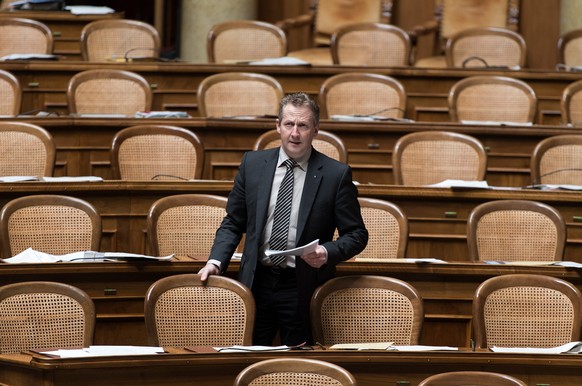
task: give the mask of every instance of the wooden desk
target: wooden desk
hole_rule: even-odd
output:
[[[81,32],[85,25],[93,21],[99,20],[118,19],[124,17],[124,12],[119,12],[103,15],[74,15],[67,11],[53,11],[19,10],[17,11],[0,11],[0,18],[12,18],[17,17],[37,20],[47,25],[52,32],[54,40],[54,46],[53,53],[56,55],[61,55],[61,60],[81,61],[81,57],[80,40]]]
[[[484,74],[514,77],[526,81],[536,92],[538,100],[538,116],[536,122],[540,124],[556,124],[560,122],[560,112],[559,103],[564,88],[569,84],[579,79],[579,74],[573,73],[538,70],[505,71],[474,69],[426,69],[410,67],[394,68],[378,67],[322,66],[307,67],[297,66],[263,66],[151,62],[145,63],[117,63],[51,62],[29,61],[31,62],[1,62],[0,68],[12,72],[19,80],[23,90],[22,111],[41,110],[57,111],[63,113],[67,112],[66,91],[69,80],[75,74],[84,70],[100,68],[112,68],[123,69],[139,73],[149,81],[154,93],[153,110],[175,110],[188,111],[194,116],[199,115],[197,104],[197,87],[204,78],[216,73],[242,71],[265,73],[276,78],[281,84],[286,93],[304,91],[317,96],[324,80],[333,75],[348,72],[367,72],[383,74],[396,78],[403,84],[407,94],[407,116],[417,121],[427,121],[438,122],[449,121],[447,97],[451,86],[465,77]]]
[[[265,132],[275,128],[274,119],[262,119],[246,120],[193,118],[189,119],[141,119],[52,117],[48,118],[22,117],[17,120],[35,124],[45,128],[53,135],[57,148],[55,176],[95,175],[108,179],[112,178],[109,151],[113,137],[120,130],[128,126],[148,124],[173,125],[190,129],[200,137],[206,150],[202,178],[222,180],[234,178],[244,152],[252,149],[257,138]],[[445,130],[472,135],[482,142],[488,152],[488,167],[486,179],[490,185],[519,187],[530,184],[530,158],[534,148],[541,140],[554,135],[580,134],[580,128],[563,126],[513,126],[509,127],[468,125],[453,123],[346,122],[323,120],[320,127],[337,135],[345,142],[349,155],[348,161],[354,172],[354,179],[362,183],[393,184],[392,153],[394,145],[399,138],[409,133],[427,130]],[[0,122],[14,120],[14,118],[0,118]]]
[[[408,381],[413,386],[429,376],[440,372],[478,370],[504,373],[517,377],[530,385],[547,384],[565,386],[579,386],[582,380],[579,369],[582,365],[582,355],[555,355],[502,354],[487,352],[416,352],[412,353],[383,351],[333,351],[327,350],[240,354],[232,353],[188,353],[173,348],[173,354],[161,354],[153,356],[100,357],[75,359],[48,358],[38,354],[33,355],[0,355],[0,381],[11,385],[30,386],[42,384],[46,386],[77,385],[93,386],[106,384],[117,385],[166,385],[231,386],[238,373],[250,364],[267,359],[300,357],[328,361],[343,367],[352,373],[360,386],[380,386],[393,385],[400,381]]]

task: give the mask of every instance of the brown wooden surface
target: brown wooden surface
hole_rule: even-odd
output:
[[[566,260],[582,262],[582,229],[580,225],[582,193],[561,191],[555,192],[531,190],[480,190],[452,191],[448,189],[420,188],[380,185],[360,185],[358,189],[361,197],[374,197],[394,202],[402,208],[408,217],[410,226],[408,257],[435,257],[449,262],[449,264],[431,264],[348,262],[338,265],[338,275],[375,274],[395,277],[409,282],[419,290],[425,302],[425,321],[421,343],[427,344],[467,346],[470,338],[472,296],[479,283],[492,276],[511,273],[528,273],[547,274],[567,279],[582,289],[582,280],[578,269],[558,267],[522,267],[507,265],[474,264],[469,261],[466,237],[466,220],[471,209],[482,202],[498,199],[527,199],[545,202],[557,208],[565,218],[568,226],[568,243],[566,249]],[[199,256],[197,260],[184,257],[176,262],[143,262],[1,265],[0,285],[27,280],[48,280],[61,281],[78,286],[88,292],[96,302],[98,318],[96,332],[96,344],[146,344],[146,338],[143,320],[143,298],[149,285],[159,278],[175,274],[197,272],[205,262],[206,256]],[[145,233],[147,212],[155,200],[169,195],[185,193],[208,193],[226,196],[233,186],[230,181],[164,182],[105,181],[93,183],[43,183],[33,182],[0,184],[0,206],[15,197],[41,193],[64,194],[82,198],[93,204],[102,215],[104,230],[101,250],[150,254]],[[239,266],[235,261],[229,268],[229,275],[235,277]]]
[[[206,77],[219,72],[247,71],[264,73],[278,79],[286,93],[304,91],[316,96],[324,80],[335,74],[354,71],[378,73],[394,77],[402,83],[408,95],[407,106],[407,116],[417,121],[449,121],[447,98],[449,91],[453,84],[465,77],[484,74],[514,77],[525,81],[534,89],[538,98],[538,115],[535,122],[541,124],[554,124],[560,122],[559,109],[560,96],[566,86],[579,78],[577,73],[556,72],[551,70],[533,70],[510,71],[474,69],[427,69],[404,67],[396,68],[374,67],[326,66],[303,67],[297,66],[210,65],[206,64],[142,62],[143,63],[90,63],[74,61],[63,61],[51,62],[29,61],[31,62],[1,62],[0,68],[11,72],[20,80],[23,91],[22,112],[39,109],[67,113],[66,90],[69,79],[79,71],[97,68],[117,68],[137,72],[146,78],[151,85],[154,92],[153,110],[175,110],[188,111],[194,116],[198,116],[196,93],[199,83]]]
[[[172,125],[190,129],[199,136],[204,145],[205,155],[203,178],[221,180],[234,178],[244,151],[252,150],[257,137],[275,127],[274,119],[167,119],[153,119],[79,118],[65,117],[37,118],[28,117],[17,119],[41,126],[53,135],[57,148],[57,158],[54,176],[96,175],[108,179],[112,178],[109,150],[114,134],[126,127],[145,124],[160,125]],[[551,136],[567,134],[580,134],[580,128],[563,126],[500,126],[466,125],[454,123],[430,123],[424,122],[410,123],[388,122],[344,122],[324,120],[319,127],[323,130],[331,132],[342,139],[349,153],[348,161],[354,172],[354,179],[361,183],[393,184],[394,180],[392,174],[392,151],[397,139],[408,133],[429,130],[444,130],[467,134],[475,137],[485,145],[488,156],[488,166],[486,179],[490,185],[520,187],[531,184],[530,173],[530,158],[534,148],[540,141]],[[15,120],[10,118],[0,118],[0,122]]]
[[[124,17],[124,12],[119,12],[103,15],[73,15],[67,11],[42,11],[32,10],[22,11],[0,11],[0,18],[10,18],[14,17],[34,19],[46,24],[51,30],[54,38],[54,45],[53,54],[61,56],[60,60],[81,60],[80,39],[81,32],[84,26],[89,23],[96,20],[116,19]]]
[[[521,379],[529,385],[542,385],[578,386],[581,380],[580,371],[582,357],[578,355],[536,355],[462,351],[452,352],[424,352],[352,351],[322,350],[240,354],[234,353],[193,353],[177,348],[167,348],[171,353],[148,356],[99,357],[75,359],[48,358],[40,354],[0,355],[0,381],[13,385],[25,386],[42,384],[48,386],[82,384],[87,386],[109,384],[138,385],[204,385],[220,386],[232,385],[236,375],[248,365],[265,359],[299,357],[328,361],[343,367],[352,373],[360,386],[381,386],[399,384],[404,381],[413,386],[430,375],[447,371],[480,370],[505,373]]]

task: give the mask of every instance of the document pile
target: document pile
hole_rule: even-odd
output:
[[[24,251],[10,258],[1,260],[6,263],[18,264],[21,263],[46,263],[69,262],[91,262],[114,261],[123,261],[139,259],[145,259],[163,261],[171,260],[175,255],[170,255],[161,257],[157,257],[138,254],[114,252],[105,252],[83,251],[62,255],[52,255],[29,248]]]
[[[518,347],[500,347],[494,346],[490,348],[492,352],[507,353],[513,353],[536,354],[580,354],[582,351],[582,342],[578,341],[574,341],[565,344],[561,346],[548,348],[540,348]]]
[[[163,348],[159,347],[139,346],[89,346],[88,348],[74,349],[62,349],[50,351],[41,351],[42,354],[64,358],[73,358],[119,356],[142,355],[151,355],[163,353],[165,352]]]
[[[329,350],[384,350],[405,351],[409,352],[432,351],[457,351],[458,347],[442,346],[412,345],[394,345],[393,342],[376,342],[372,343],[364,343],[342,344],[336,344],[331,346]]]

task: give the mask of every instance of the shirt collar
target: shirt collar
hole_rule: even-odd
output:
[[[307,152],[300,158],[295,160],[301,170],[306,171],[307,169],[309,159],[311,155],[312,149],[313,148],[309,148]],[[288,158],[290,158],[284,151],[282,147],[280,147],[280,149],[277,164],[279,168]]]

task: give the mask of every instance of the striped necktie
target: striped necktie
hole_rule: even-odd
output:
[[[277,250],[286,250],[288,237],[290,218],[292,205],[294,178],[293,168],[298,165],[295,160],[289,158],[284,163],[287,168],[286,172],[279,188],[274,212],[274,216],[272,230],[269,242],[270,249]],[[278,266],[286,259],[286,255],[276,255],[270,257],[274,266]]]

